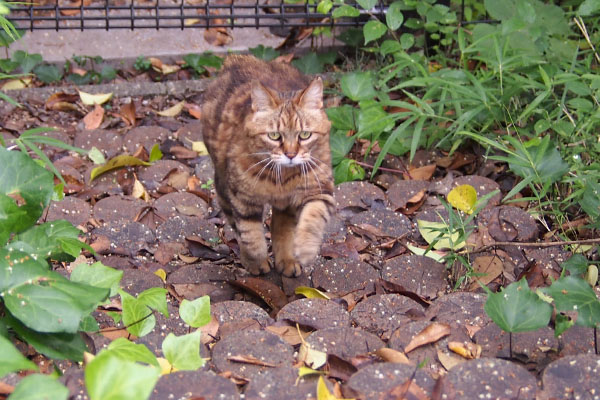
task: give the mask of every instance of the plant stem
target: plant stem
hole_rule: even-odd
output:
[[[404,171],[402,170],[395,169],[382,167],[377,168],[382,171],[388,172],[395,173],[404,175],[405,174],[411,179],[413,179],[409,172],[405,167]],[[367,163],[362,162],[354,160],[357,164],[369,169],[374,169],[374,166]]]
[[[592,239],[586,239],[566,241],[539,242],[496,242],[492,244],[486,245],[476,249],[472,250],[466,250],[459,253],[459,254],[470,253],[475,253],[482,252],[494,247],[499,246],[506,246],[529,247],[549,247],[566,245],[581,244],[593,244],[600,243],[600,238],[594,238]]]

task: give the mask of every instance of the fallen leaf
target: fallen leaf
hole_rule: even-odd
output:
[[[465,359],[457,356],[451,353],[446,352],[438,348],[437,353],[438,359],[442,365],[446,370],[450,370],[453,367],[462,363],[466,361]]]
[[[425,391],[419,386],[418,386],[414,380],[414,375],[403,383],[389,389],[380,395],[379,400],[406,400],[410,399],[419,400],[429,400],[429,397]]]
[[[450,350],[466,359],[472,359],[479,358],[482,352],[482,348],[479,344],[471,343],[453,342],[448,342],[448,347]]]
[[[308,287],[304,286],[298,286],[295,290],[295,294],[297,294],[302,295],[307,298],[319,298],[329,300],[330,298],[327,294],[315,288]]]
[[[294,53],[290,53],[288,54],[280,55],[274,59],[274,62],[277,62],[289,64],[293,59],[294,57]]]
[[[79,111],[78,107],[75,103],[79,98],[79,96],[74,94],[68,94],[63,92],[59,92],[53,94],[49,96],[45,103],[46,109],[56,111]]]
[[[181,67],[176,65],[171,65],[165,64],[159,59],[153,57],[149,57],[149,61],[151,62],[152,68],[152,69],[165,75],[173,73],[178,71],[182,68]]]
[[[303,343],[304,339],[309,336],[311,332],[306,332],[299,329],[295,327],[287,325],[279,326],[272,325],[265,328],[267,330],[278,335],[283,339],[289,344],[293,346]]]
[[[474,279],[469,286],[469,290],[472,291],[479,289],[481,284],[485,286],[501,275],[504,269],[504,264],[501,258],[495,256],[482,256],[475,258],[472,264],[474,275]]]
[[[422,167],[414,168],[409,168],[410,177],[406,173],[406,179],[417,180],[424,180],[429,181],[432,177],[436,169],[436,164],[431,164]]]
[[[477,193],[474,187],[465,183],[464,185],[460,185],[454,188],[448,193],[447,198],[448,202],[455,208],[464,212],[468,214],[472,214],[475,209],[475,205],[477,202]]]
[[[68,16],[74,16],[79,14],[81,10],[80,8],[82,5],[85,7],[89,6],[91,4],[91,0],[84,0],[82,3],[82,0],[76,0],[70,2],[65,6],[68,7],[74,7],[71,9],[66,9],[62,7],[60,7],[60,11],[61,15]],[[78,8],[73,8],[76,7]]]
[[[151,198],[150,196],[141,182],[137,179],[135,179],[131,195],[136,198],[142,199],[147,202],[151,202]]]
[[[157,276],[164,282],[166,282],[166,272],[164,269],[160,268],[153,273]]]
[[[201,343],[205,345],[216,341],[217,335],[220,325],[217,318],[215,316],[211,316],[210,322],[202,327],[201,332]]]
[[[172,366],[168,360],[162,357],[157,357],[157,360],[159,364],[161,371],[161,375],[166,375],[176,371],[178,370]]]
[[[425,256],[431,258],[436,261],[443,263],[446,253],[446,252],[432,250],[428,251],[426,249],[415,246],[407,243],[406,246],[410,251],[417,255],[420,255]]]
[[[207,155],[209,154],[205,144],[203,141],[196,141],[192,142],[192,150],[193,150],[198,153],[198,155],[202,156],[203,155]]]
[[[408,359],[408,357],[403,352],[393,349],[384,347],[377,350],[375,354],[385,361],[389,362],[400,363],[408,365],[414,365],[414,363]]]
[[[113,94],[112,93],[96,94],[92,94],[82,91],[78,91],[81,100],[84,105],[94,105],[96,104],[101,105],[105,103],[111,99]]]
[[[2,87],[2,90],[17,90],[22,89],[27,87],[31,84],[32,80],[32,78],[19,78],[17,79],[10,79],[5,82]]]
[[[105,112],[104,108],[100,105],[96,104],[93,110],[88,113],[83,119],[84,125],[86,130],[93,130],[99,128],[103,121]]]
[[[105,164],[101,166],[94,168],[91,172],[90,177],[90,181],[94,180],[98,176],[108,171],[126,166],[134,166],[141,165],[148,166],[152,164],[141,160],[135,157],[128,155],[120,155],[111,159]]]
[[[405,348],[405,353],[408,353],[418,347],[431,343],[435,342],[440,339],[450,334],[451,328],[449,324],[444,323],[434,322],[426,327],[415,336]]]
[[[229,280],[228,283],[245,290],[259,297],[265,301],[274,312],[279,310],[288,303],[287,297],[283,291],[278,286],[271,282],[264,280],[264,279],[248,277],[235,280]]]
[[[130,101],[129,103],[122,105],[119,111],[118,116],[124,121],[127,126],[135,126],[136,122],[136,110],[134,102]]]
[[[209,28],[204,31],[204,37],[205,41],[212,45],[217,46],[223,46],[228,44],[233,41],[233,37],[227,28],[221,27],[216,28]]]
[[[198,104],[188,103],[186,102],[184,106],[187,112],[192,116],[197,119],[201,119],[201,108]]]
[[[444,249],[458,250],[466,246],[465,240],[459,242],[460,234],[458,231],[450,231],[451,227],[447,223],[443,222],[421,220],[417,220],[417,224],[419,232],[425,241],[431,245],[435,250]]]
[[[317,370],[304,366],[302,366],[298,368],[298,377],[300,378],[307,375],[312,375],[317,374],[321,375],[325,373],[322,371]]]
[[[169,117],[174,117],[180,114],[182,110],[185,103],[185,101],[181,101],[179,102],[173,106],[162,111],[158,111],[157,114],[162,116]]]
[[[319,351],[312,348],[305,342],[303,342],[299,349],[298,356],[298,361],[302,362],[310,368],[317,369],[321,367],[326,364],[327,358],[327,353]]]
[[[251,355],[234,355],[227,358],[230,361],[235,362],[255,365],[267,367],[276,367],[276,365],[274,364],[263,361]]]
[[[327,364],[329,373],[328,376],[345,381],[347,381],[354,373],[358,371],[358,368],[348,361],[333,354],[327,354]]]

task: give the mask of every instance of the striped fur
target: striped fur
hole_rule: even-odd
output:
[[[274,62],[266,63],[251,56],[235,56],[227,57],[220,75],[206,90],[202,112],[203,136],[215,168],[215,185],[220,206],[236,233],[241,252],[241,263],[252,274],[267,273],[270,269],[263,227],[263,207],[269,203],[273,209],[271,231],[275,268],[286,276],[297,276],[301,274],[301,267],[313,262],[319,251],[325,227],[334,209],[329,133],[330,125],[322,105],[322,81],[318,78],[311,80],[287,64]]]

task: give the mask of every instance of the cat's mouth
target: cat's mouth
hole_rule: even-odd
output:
[[[294,167],[302,165],[306,163],[306,160],[302,157],[298,155],[295,156],[291,158],[283,154],[276,159],[276,163],[281,166],[286,167]]]

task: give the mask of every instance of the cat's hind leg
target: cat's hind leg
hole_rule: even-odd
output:
[[[300,275],[302,271],[299,263],[294,255],[294,235],[296,224],[296,210],[289,208],[285,210],[278,210],[274,208],[271,221],[271,237],[276,270],[284,275],[288,277],[296,277]]]

